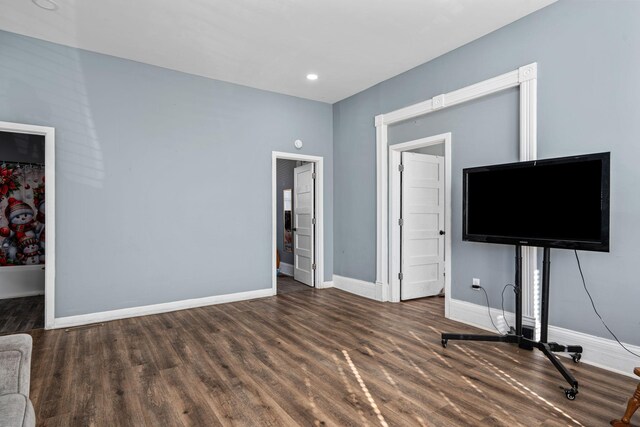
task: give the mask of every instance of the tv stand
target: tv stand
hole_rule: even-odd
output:
[[[581,346],[573,345],[561,345],[554,342],[548,342],[549,289],[550,277],[550,248],[546,247],[543,250],[543,271],[541,297],[541,330],[539,342],[523,336],[522,317],[522,294],[521,289],[522,249],[520,245],[516,245],[516,255],[515,259],[516,271],[515,279],[516,309],[516,325],[514,329],[505,335],[490,335],[443,333],[441,343],[445,349],[449,340],[458,340],[492,342],[501,342],[517,344],[522,348],[531,349],[536,348],[543,352],[569,384],[570,388],[565,389],[565,396],[570,400],[575,400],[578,393],[578,381],[553,352],[564,352],[573,353],[572,358],[575,364],[580,360],[583,350]]]

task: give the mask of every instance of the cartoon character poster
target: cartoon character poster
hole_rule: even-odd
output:
[[[45,197],[44,166],[34,165],[23,165],[11,163],[1,163],[0,168],[0,266],[32,265],[45,263]]]

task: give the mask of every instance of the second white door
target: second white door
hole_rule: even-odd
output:
[[[444,288],[444,204],[444,157],[406,152],[402,152],[401,200],[401,299],[405,300],[436,295]]]
[[[314,215],[314,171],[315,163],[308,163],[294,169],[294,199],[293,222],[294,256],[294,279],[309,286],[314,286],[314,270],[315,266],[314,253],[315,220]]]

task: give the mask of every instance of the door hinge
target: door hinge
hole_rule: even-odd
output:
[[[399,218],[398,223],[399,226],[403,226],[403,219],[401,218]]]
[[[398,276],[399,280],[403,280],[403,273],[399,273]]]
[[[312,270],[316,270],[316,265],[314,262],[312,265]]]
[[[405,171],[404,170],[404,165],[400,164],[399,163],[398,170],[401,172]]]
[[[316,179],[316,174],[314,171],[312,174],[312,179]]]
[[[313,218],[312,221],[312,225],[316,225],[316,218]]]

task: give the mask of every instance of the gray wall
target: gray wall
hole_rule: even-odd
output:
[[[640,173],[636,163],[640,155],[640,103],[640,84],[636,78],[640,73],[640,25],[640,2],[606,1],[561,1],[465,46],[351,97],[334,105],[334,216],[340,219],[335,226],[335,274],[370,281],[375,280],[375,116],[490,78],[534,61],[539,65],[538,96],[538,156],[542,158],[603,151],[612,151],[611,202],[611,253],[580,253],[588,284],[601,313],[623,341],[640,345],[638,305],[640,293],[635,267],[640,251],[636,243],[640,238],[640,198],[636,197]],[[461,169],[468,166],[511,161],[517,158],[517,92],[513,90],[467,104],[436,112],[422,119],[400,125],[391,130],[392,143],[449,131],[453,138],[453,297],[483,305],[484,295],[469,290],[471,277],[480,277],[495,307],[499,307],[501,286],[513,279],[512,247],[464,242],[460,238]],[[583,289],[573,255],[570,251],[553,250],[551,282],[551,324],[609,338],[594,314]]]
[[[0,31],[0,120],[56,127],[56,218],[56,316],[60,317],[179,300],[271,288],[271,151],[294,151],[293,140],[300,138],[305,142],[302,153],[325,157],[325,278],[331,280],[333,268],[333,218],[332,109],[330,105],[248,88],[45,42]]]
[[[291,189],[293,195],[294,174],[294,170],[298,161],[292,160],[278,159],[277,162],[277,247],[279,251],[281,263],[282,262],[294,265],[294,259],[293,252],[285,252],[284,247],[283,194],[283,190],[287,189]]]

